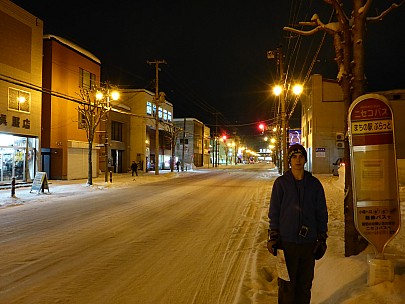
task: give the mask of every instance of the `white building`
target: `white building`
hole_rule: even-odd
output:
[[[306,86],[306,93],[301,97],[302,105],[302,116],[301,120],[302,136],[302,144],[307,149],[308,155],[307,169],[313,173],[318,174],[331,174],[334,166],[333,163],[339,158],[343,158],[344,154],[344,137],[346,133],[344,126],[345,113],[344,112],[343,93],[337,81],[333,80],[323,79],[321,75],[312,75]],[[399,174],[400,184],[405,185],[405,136],[402,135],[402,131],[405,127],[405,122],[403,118],[405,115],[405,90],[391,90],[393,91],[376,92],[372,92],[386,97],[393,111],[394,120],[396,149]]]
[[[183,131],[179,133],[176,143],[175,155],[186,168],[192,168],[192,166],[201,167],[205,165],[209,165],[210,161],[210,129],[200,121],[194,118],[176,118],[173,122],[176,127],[183,130]]]

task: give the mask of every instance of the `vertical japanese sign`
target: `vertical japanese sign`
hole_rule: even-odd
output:
[[[386,245],[398,232],[400,228],[399,195],[393,118],[392,111],[384,96],[373,94],[367,94],[359,97],[351,105],[348,116],[349,128],[349,136],[351,159],[352,180],[354,200],[355,223],[358,232],[375,247],[378,253],[382,254]]]

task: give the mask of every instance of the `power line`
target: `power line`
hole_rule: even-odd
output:
[[[81,99],[72,97],[68,95],[58,92],[43,88],[37,85],[27,82],[2,74],[0,74],[0,81],[2,81],[16,85],[46,94],[76,103],[82,105],[86,105],[87,103]],[[132,116],[146,118],[150,118],[149,116],[141,115],[124,111],[121,110],[113,107],[111,111]]]

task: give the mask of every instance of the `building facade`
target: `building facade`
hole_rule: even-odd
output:
[[[181,162],[183,169],[191,169],[194,167],[201,167],[205,165],[209,165],[210,161],[210,129],[200,121],[194,118],[175,118],[174,123],[175,127],[182,130],[177,136],[175,154],[176,158]]]
[[[89,52],[65,39],[54,35],[46,35],[43,39],[43,85],[44,91],[42,95],[42,130],[41,134],[42,162],[42,171],[46,171],[50,179],[75,179],[86,178],[88,174],[88,142],[86,134],[78,108],[80,99],[79,94],[81,89],[89,89],[95,86],[99,86],[100,79],[101,63],[99,59]],[[99,169],[98,160],[98,150],[97,143],[94,143],[92,155],[93,171],[93,176],[96,176]]]
[[[170,169],[171,149],[170,140],[173,124],[173,105],[166,100],[159,102],[157,108],[153,92],[143,89],[132,89],[130,90],[121,90],[121,96],[120,103],[126,106],[130,113],[129,123],[130,137],[128,143],[128,151],[129,155],[128,162],[128,168],[133,161],[138,162],[138,169],[144,171],[155,170],[155,154],[158,153],[159,169]],[[156,149],[156,109],[158,109],[159,145]]]
[[[108,158],[108,163],[109,171],[116,173],[124,173],[129,171],[130,165],[130,154],[131,148],[130,144],[131,132],[130,125],[131,127],[131,121],[130,108],[121,102],[122,95],[120,92],[120,98],[116,101],[111,102],[112,109],[108,115],[108,119],[103,121],[101,124],[101,130],[108,130],[108,149],[105,149],[105,134],[107,133],[101,131],[99,134],[99,146],[102,147],[99,151],[99,160],[100,172],[105,172],[105,162]],[[105,157],[107,153],[108,157]]]
[[[42,71],[42,50],[43,22],[39,19],[7,0],[0,0],[0,183],[9,183],[14,176],[17,181],[29,181],[33,179],[40,166],[41,105]]]
[[[324,174],[331,173],[334,168],[333,163],[339,158],[343,158],[344,154],[344,112],[343,93],[337,81],[325,79],[320,75],[316,74],[311,76],[306,86],[306,94],[301,96],[302,107],[301,126],[301,143],[307,150],[308,156],[307,169],[315,174]]]

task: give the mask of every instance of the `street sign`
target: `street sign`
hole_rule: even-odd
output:
[[[38,195],[42,188],[42,192],[44,192],[44,189],[47,189],[49,193],[49,188],[48,183],[47,176],[46,172],[37,172],[32,184],[32,186],[30,192],[30,193],[33,191],[37,191],[37,193]]]
[[[354,201],[354,213],[356,227],[360,234],[374,246],[378,253],[382,255],[386,245],[398,232],[400,228],[400,211],[396,156],[394,133],[394,123],[392,111],[385,97],[377,94],[367,94],[359,97],[350,105],[348,118],[349,126],[349,136],[351,159],[352,181]]]

